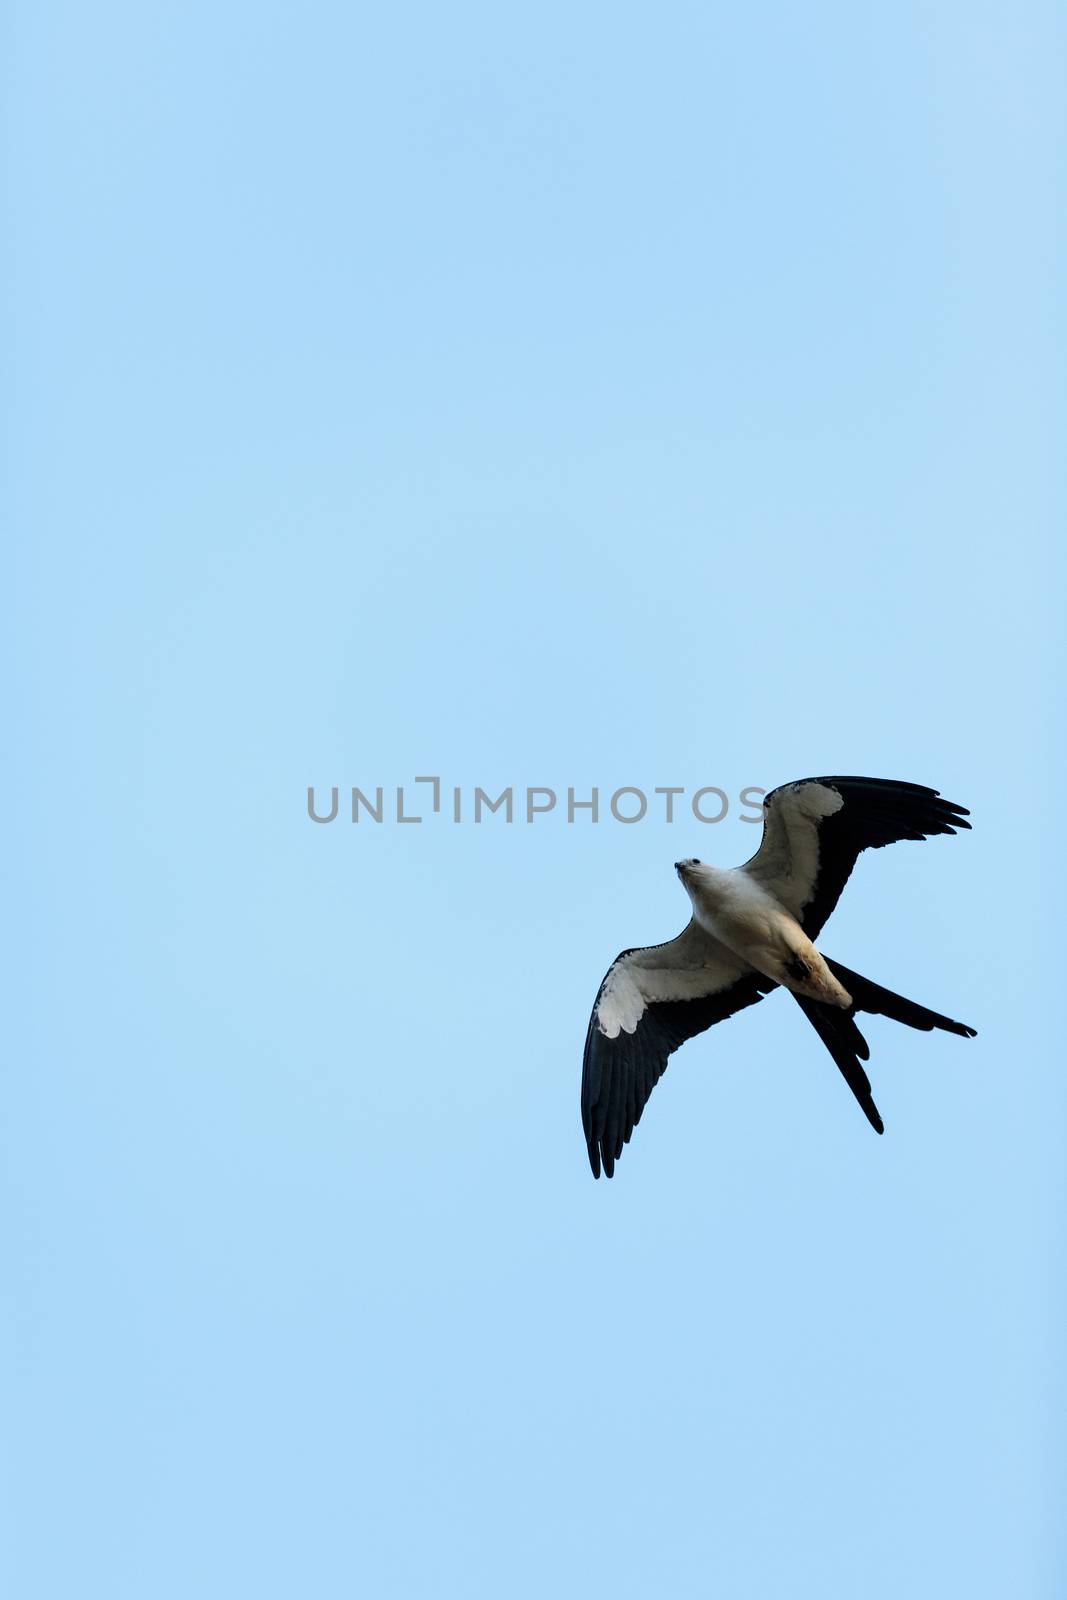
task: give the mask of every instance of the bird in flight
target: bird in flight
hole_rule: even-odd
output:
[[[884,1128],[863,1065],[870,1051],[855,1019],[858,1011],[881,1015],[923,1031],[937,1029],[972,1038],[977,1031],[887,990],[820,953],[814,945],[863,850],[970,828],[966,809],[942,799],[936,790],[909,783],[858,777],[823,777],[799,780],[771,791],[765,799],[763,836],[757,853],[742,866],[728,871],[689,858],[674,865],[692,904],[692,918],[680,936],[664,944],[622,952],[603,979],[590,1019],[583,1062],[582,1120],[593,1177],[610,1176],[671,1054],[687,1040],[762,999],[780,985],[789,990],[826,1047],[876,1133]]]

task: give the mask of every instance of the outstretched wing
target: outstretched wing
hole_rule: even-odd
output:
[[[741,961],[692,920],[681,935],[666,944],[623,952],[613,964],[602,983],[590,1018],[583,1063],[582,1116],[590,1163],[595,1178],[602,1168],[609,1177],[672,1053],[688,1039],[755,1002],[777,985]]]
[[[742,869],[776,896],[795,916],[813,941],[832,912],[861,851],[906,839],[918,840],[970,827],[965,809],[941,798],[937,791],[916,784],[860,777],[821,777],[802,780],[777,788],[767,795],[764,806],[764,831],[759,850]]]

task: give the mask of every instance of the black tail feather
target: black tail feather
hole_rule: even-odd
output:
[[[830,970],[852,997],[852,1007],[842,1009],[795,994],[795,999],[827,1048],[875,1131],[881,1134],[885,1128],[873,1100],[870,1081],[859,1062],[869,1060],[869,1048],[855,1020],[856,1013],[861,1011],[884,1016],[922,1031],[943,1030],[964,1037],[976,1037],[976,1030],[917,1004],[874,983],[829,958],[824,957]]]
[[[860,1062],[869,1059],[869,1048],[853,1017],[852,1012],[815,1001],[794,993],[794,998],[824,1043],[872,1127],[881,1135],[884,1131],[884,1123],[873,1100],[871,1084]]]
[[[830,970],[852,997],[853,1004],[847,1014],[851,1016],[860,1011],[881,1015],[922,1031],[943,1030],[964,1037],[976,1037],[975,1029],[926,1008],[878,985],[829,958],[824,957]]]

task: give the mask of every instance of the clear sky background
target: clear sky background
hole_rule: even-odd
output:
[[[576,1597],[760,1600],[1039,1600],[1063,1594],[1063,1119],[1060,930],[1052,925],[1063,453],[1063,12],[1043,3],[783,6],[35,4],[8,13],[7,513],[8,851],[7,1059],[2,1124],[4,1590],[20,1600]],[[778,994],[676,1056],[611,1184],[590,1178],[577,1117],[581,1046],[597,983],[618,949],[672,937],[689,912],[670,865],[681,854],[735,865],[755,846],[736,806],[723,824],[312,825],[305,786],[399,784],[428,772],[464,786],[764,785],[828,771],[928,782],[973,810],[974,833],[865,856],[822,942],[840,960],[980,1028],[974,1043],[870,1022],[873,1082],[888,1132],[876,1139],[796,1007]]]

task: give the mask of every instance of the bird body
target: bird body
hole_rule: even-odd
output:
[[[693,860],[676,863],[676,870],[692,902],[694,919],[710,935],[757,971],[798,994],[842,1008],[850,1006],[852,998],[834,976],[798,921],[773,893],[748,874],[745,868],[721,869]]]
[[[582,1081],[582,1118],[592,1172],[610,1175],[672,1053],[688,1039],[759,1001],[779,986],[787,988],[827,1048],[875,1131],[884,1131],[863,1066],[870,1049],[854,1018],[859,1011],[881,1015],[923,1031],[938,1029],[971,1038],[975,1030],[879,986],[820,952],[814,945],[862,851],[904,839],[916,840],[969,828],[966,811],[927,787],[890,780],[852,777],[809,778],[780,787],[765,797],[763,839],[755,856],[739,868],[722,869],[691,859],[674,864],[692,904],[693,918],[678,937],[661,945],[624,951],[611,966],[600,987],[587,1032]]]

